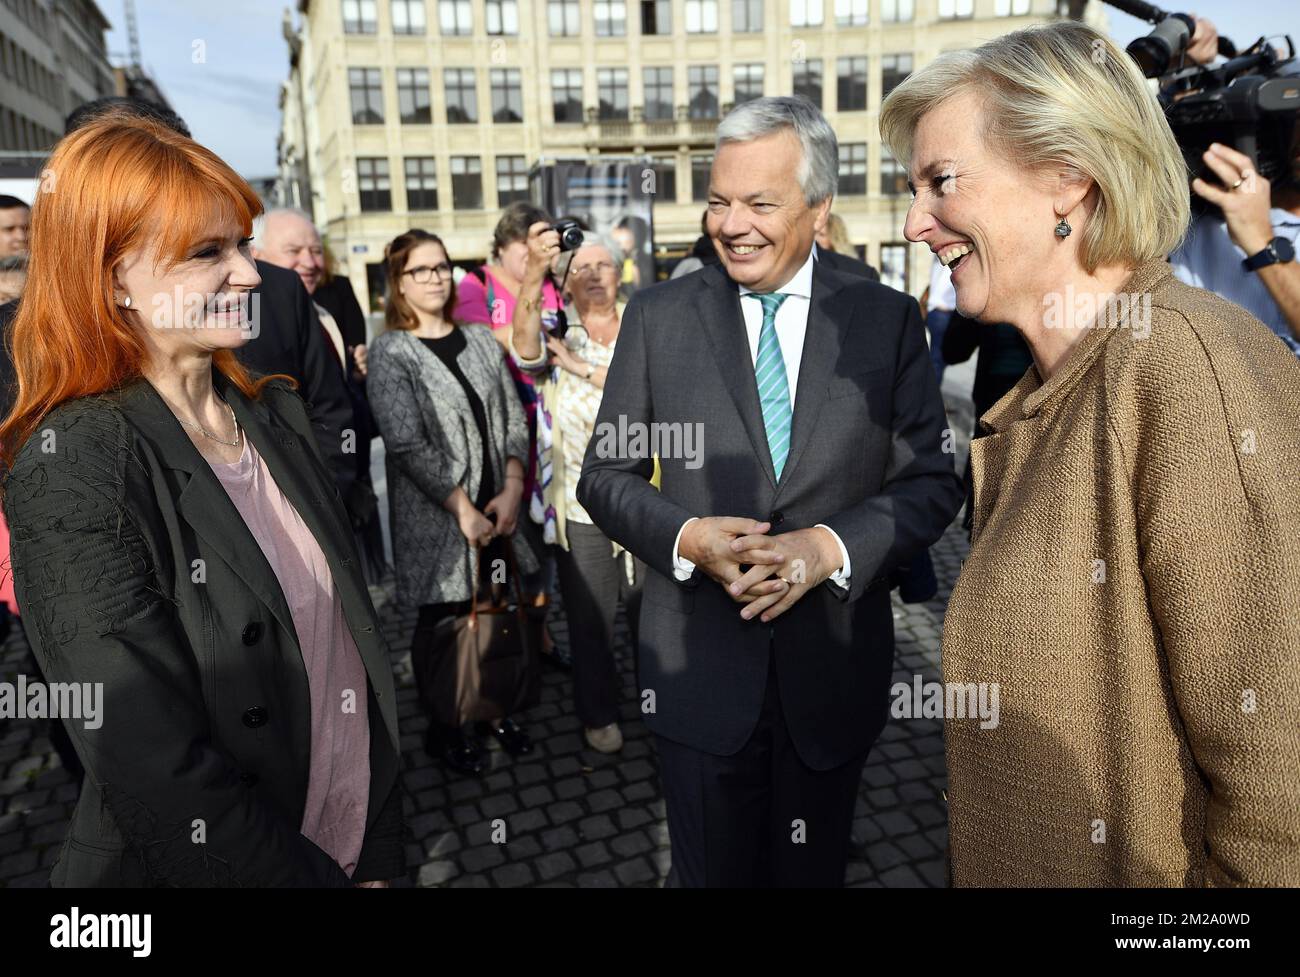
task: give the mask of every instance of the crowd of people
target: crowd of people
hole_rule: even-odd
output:
[[[416,227],[386,245],[384,327],[375,337],[308,213],[263,207],[249,186],[166,109],[116,97],[78,108],[48,163],[61,188],[28,205],[0,196],[1,450],[12,571],[6,593],[48,682],[103,683],[104,724],[59,726],[55,746],[84,782],[54,885],[385,886],[404,875],[401,752],[392,662],[369,589],[389,574],[371,468],[372,440],[383,439],[396,603],[418,611],[409,652],[430,754],[462,777],[486,772],[488,738],[513,757],[531,753],[526,690],[504,701],[488,694],[488,664],[464,652],[505,566],[520,622],[545,616],[554,582],[568,622],[568,658],[537,628],[523,668],[568,668],[587,748],[614,755],[624,746],[614,623],[623,608],[666,799],[674,886],[839,886],[863,767],[887,719],[894,646],[891,589],[934,594],[927,552],[965,505],[972,546],[946,610],[942,671],[951,688],[1000,687],[1001,721],[946,714],[951,879],[955,885],[1275,885],[1300,883],[1300,624],[1300,322],[1296,267],[1272,232],[1295,226],[1300,170],[1271,190],[1246,156],[1216,145],[1193,189],[1223,215],[1190,226],[1185,164],[1157,103],[1124,53],[1088,27],[1061,22],[944,55],[898,84],[881,109],[881,135],[912,178],[905,236],[933,251],[936,269],[920,306],[855,257],[836,214],[837,135],[818,109],[802,97],[764,97],[737,106],[720,124],[700,240],[669,282],[650,288],[632,259],[639,229],[627,224],[563,249],[553,215],[525,202],[504,209],[486,263],[457,279],[444,241]],[[954,469],[940,384],[945,368],[976,353],[974,436],[964,486]],[[608,446],[597,431],[703,428],[705,454]],[[1057,294],[1102,296],[1091,312],[1051,322],[1043,303]],[[1263,182],[1264,203],[1236,190]]]

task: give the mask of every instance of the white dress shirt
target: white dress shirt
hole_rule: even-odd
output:
[[[806,333],[816,250],[814,246],[805,262],[786,284],[775,290],[787,295],[776,313],[775,327],[785,366],[792,409],[795,405],[798,379]],[[754,290],[738,285],[752,365],[756,364],[763,316],[762,303],[756,299],[744,299]],[[831,582],[845,589],[849,588],[850,564],[848,552],[840,537],[828,526],[817,524],[831,533],[840,549],[843,565],[829,577]],[[677,535],[673,551],[674,576],[680,581],[686,581],[696,569],[695,564],[681,557],[679,551],[682,530],[698,516],[685,522]]]

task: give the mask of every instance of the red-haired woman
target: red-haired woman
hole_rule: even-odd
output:
[[[403,872],[396,716],[388,651],[361,575],[346,514],[320,457],[301,398],[280,377],[251,378],[232,355],[258,326],[247,296],[260,280],[246,246],[259,199],[215,154],[151,121],[104,120],[79,129],[55,147],[34,212],[29,284],[12,330],[19,397],[0,429],[0,456],[10,469],[3,491],[17,595],[42,672],[49,682],[76,683],[99,703],[95,715],[65,720],[87,773],[67,840],[51,877],[54,886],[380,886]]]

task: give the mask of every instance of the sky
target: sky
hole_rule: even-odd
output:
[[[213,149],[245,177],[272,176],[276,171],[275,145],[279,129],[278,91],[288,69],[288,53],[281,31],[283,8],[294,5],[288,0],[136,0],[143,63],[198,140]],[[1162,4],[1167,10],[1194,12],[1213,21],[1221,32],[1243,47],[1264,34],[1290,34],[1300,45],[1300,5],[1293,0],[1197,0],[1191,9]],[[108,35],[109,54],[125,56],[128,49],[123,0],[97,0],[114,28]],[[1108,7],[1112,36],[1123,45],[1150,30],[1144,23]]]

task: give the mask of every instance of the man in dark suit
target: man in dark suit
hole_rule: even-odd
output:
[[[893,658],[893,623],[888,580],[891,569],[938,538],[961,505],[961,487],[942,445],[945,420],[915,300],[872,281],[840,274],[812,258],[813,235],[825,222],[835,188],[839,154],[835,135],[818,109],[800,96],[747,101],[721,122],[710,183],[708,224],[723,263],[636,293],[625,314],[576,496],[602,530],[649,565],[640,624],[639,674],[643,715],[656,737],[674,854],[670,885],[842,885],[855,797],[867,753],[885,723]],[[657,454],[662,469],[659,491],[649,483]]]
[[[328,346],[313,303],[297,273],[258,259],[255,263],[262,282],[253,292],[253,310],[260,304],[259,333],[235,353],[245,366],[261,373],[286,373],[299,382],[298,391],[307,405],[315,438],[342,498],[348,500],[357,475],[355,443],[358,436],[352,404],[342,373]],[[345,438],[348,431],[353,432],[351,439]]]
[[[816,252],[816,259],[831,268],[839,272],[876,281],[880,280],[879,274],[874,267],[850,255],[842,254],[831,249],[817,247]]]

